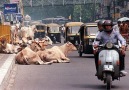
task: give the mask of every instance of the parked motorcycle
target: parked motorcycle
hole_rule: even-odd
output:
[[[98,51],[99,51],[98,58],[98,70],[97,75],[98,79],[104,81],[104,84],[106,84],[106,90],[110,90],[111,89],[112,81],[116,80],[120,80],[121,75],[120,70],[120,56],[119,51],[120,47],[117,45],[112,44],[114,43],[108,42],[106,44],[102,45],[100,45]]]

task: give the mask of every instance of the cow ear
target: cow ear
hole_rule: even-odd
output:
[[[70,43],[68,40],[66,44],[68,47]]]
[[[67,44],[71,45],[72,43],[68,41]]]
[[[68,41],[65,43],[69,44],[71,42]]]

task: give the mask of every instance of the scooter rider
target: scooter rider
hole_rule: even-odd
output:
[[[105,20],[100,20],[97,24],[99,32],[102,32],[104,30],[103,25]]]
[[[113,29],[113,22],[110,20],[105,20],[103,25],[104,29],[103,31],[98,34],[94,42],[93,48],[97,49],[96,50],[95,52],[96,56],[95,54],[95,60],[97,60],[96,62],[98,62],[98,56],[99,51],[97,50],[98,46],[100,43],[101,40],[101,44],[104,44],[109,41],[113,43],[114,44],[118,44],[118,40],[119,40],[121,44],[121,47],[120,54],[121,52],[120,57],[120,65],[121,63],[120,67],[120,71],[122,75],[126,75],[128,73],[124,71],[125,67],[124,64],[125,50],[126,45],[126,41],[121,35],[121,34]],[[96,64],[97,66],[98,68],[98,64]]]
[[[98,34],[104,30],[103,25],[105,20],[101,20],[97,23],[98,31],[96,35],[96,38]],[[95,40],[94,39],[94,41],[95,41]],[[94,46],[94,43],[93,44]]]
[[[96,35],[96,38],[98,34],[104,30],[103,25],[105,20],[101,20],[97,22],[98,31]],[[97,72],[98,64],[97,66],[98,60],[99,59],[95,58],[95,61],[96,70]],[[98,54],[94,54],[94,57],[96,57],[96,55]],[[96,51],[94,48],[92,49],[95,51]],[[93,40],[96,41],[96,40],[97,39]],[[94,41],[93,44],[94,46]],[[95,53],[94,51],[93,53]],[[100,43],[101,45],[101,42]]]

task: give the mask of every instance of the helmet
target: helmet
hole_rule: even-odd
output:
[[[103,25],[106,26],[113,26],[113,22],[110,20],[105,20]]]
[[[105,26],[109,26],[113,27],[113,22],[110,20],[105,20],[103,26],[105,32],[111,32],[112,31],[112,27],[111,30],[107,30],[105,27]]]
[[[103,25],[105,20],[101,20],[97,22],[98,27],[99,25]]]

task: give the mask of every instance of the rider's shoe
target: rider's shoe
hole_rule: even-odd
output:
[[[122,70],[120,72],[120,76],[126,76],[128,73],[126,71]]]

